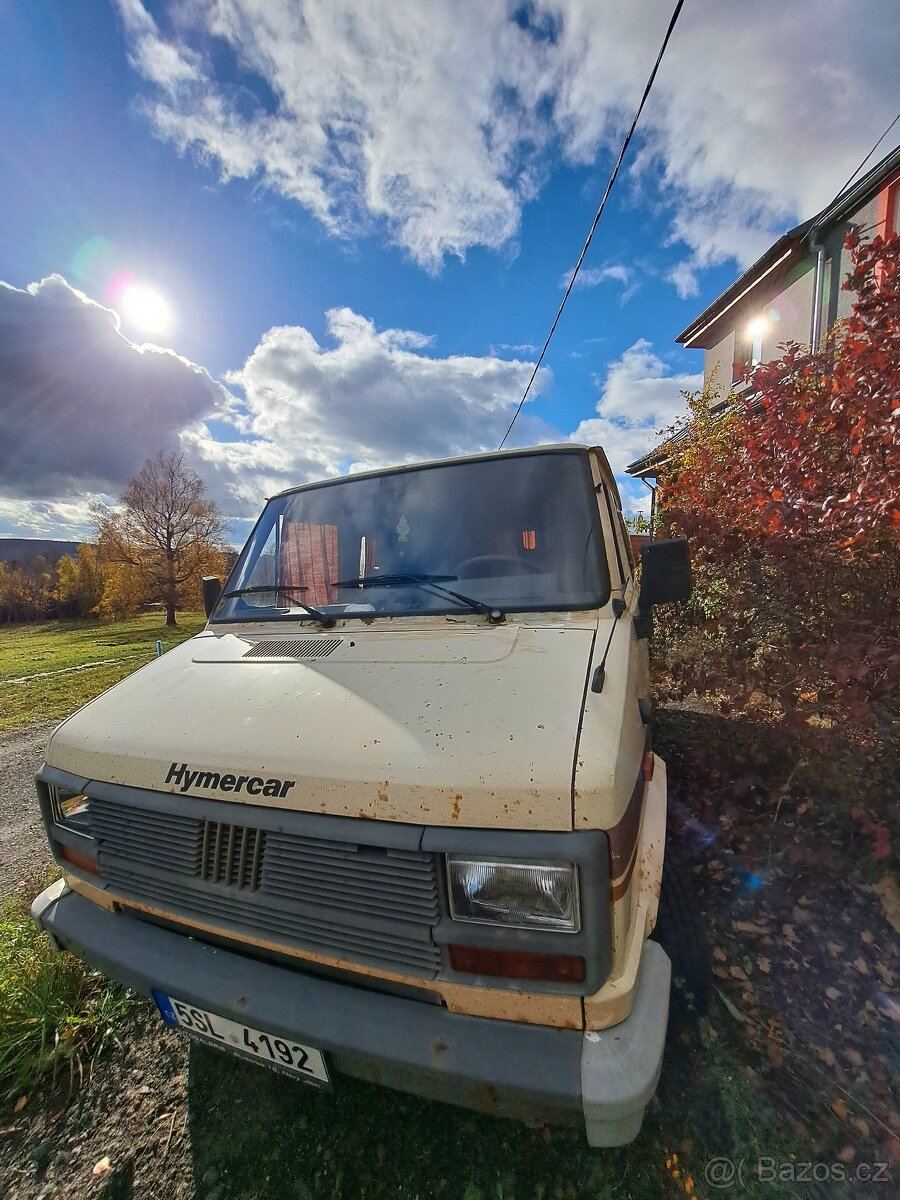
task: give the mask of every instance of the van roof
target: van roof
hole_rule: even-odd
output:
[[[375,469],[367,471],[330,477],[285,489],[271,498],[275,499],[321,485],[336,483],[348,479],[362,479],[438,466],[547,453],[593,453],[598,456],[606,481],[615,487],[615,482],[605,454],[601,448],[577,443],[562,443],[536,446],[458,456],[435,460],[418,461]]]

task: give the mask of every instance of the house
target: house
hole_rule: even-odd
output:
[[[728,391],[739,394],[747,388],[745,377],[751,366],[777,358],[779,343],[792,342],[818,347],[837,321],[851,314],[852,296],[840,287],[851,265],[843,241],[851,226],[868,236],[900,234],[900,146],[856,182],[847,187],[817,215],[783,235],[725,291],[700,313],[675,340],[686,348],[705,350],[704,382],[715,376],[724,393],[720,407],[726,407]],[[665,442],[625,468],[629,475],[651,481],[668,459]]]

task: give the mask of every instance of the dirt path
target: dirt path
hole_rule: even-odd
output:
[[[48,722],[30,726],[25,729],[0,734],[0,896],[8,895],[25,875],[41,870],[50,858],[37,808],[34,789],[34,775],[42,761],[49,735],[56,722]]]

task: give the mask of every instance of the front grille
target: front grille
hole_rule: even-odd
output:
[[[249,933],[270,942],[433,978],[441,964],[441,954],[431,934],[440,914],[434,856],[428,853],[347,842],[162,812],[115,801],[90,799],[91,828],[97,841],[101,877],[121,896],[232,931]],[[230,816],[235,806],[222,803],[221,809]]]

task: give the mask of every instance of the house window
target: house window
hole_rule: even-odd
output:
[[[886,239],[900,232],[900,178],[896,178],[885,186],[878,195],[876,221],[877,232]]]
[[[735,331],[735,353],[733,367],[732,383],[737,383],[743,380],[749,371],[762,361],[762,341],[766,323],[764,317],[753,318],[743,329]]]
[[[753,364],[753,350],[752,343],[740,333],[736,331],[735,338],[735,352],[733,366],[732,383],[739,383],[744,379]]]

